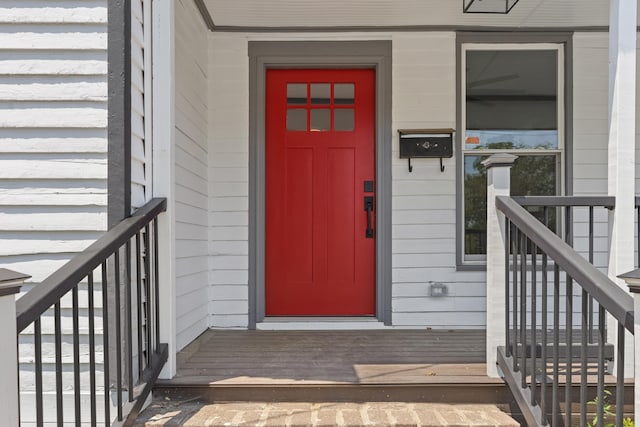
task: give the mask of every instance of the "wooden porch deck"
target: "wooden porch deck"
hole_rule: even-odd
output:
[[[502,379],[487,378],[485,363],[485,330],[401,330],[332,331],[247,331],[209,330],[178,354],[177,375],[171,380],[159,381],[157,390],[203,397],[217,401],[240,400],[268,400],[305,401],[330,398],[334,401],[383,400],[420,401],[439,401],[471,403],[496,402],[510,400]],[[447,388],[458,390],[452,394]]]

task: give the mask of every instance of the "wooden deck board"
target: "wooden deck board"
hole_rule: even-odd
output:
[[[169,382],[175,385],[185,384],[200,385],[323,385],[466,384],[501,384],[501,379],[489,379],[485,373],[485,330],[461,331],[409,330],[342,331],[234,331],[208,330],[178,355],[177,376]]]

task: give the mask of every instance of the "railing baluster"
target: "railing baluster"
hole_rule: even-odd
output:
[[[589,205],[589,237],[588,241],[589,249],[589,261],[593,266],[594,260],[594,207]],[[589,333],[589,343],[593,343],[594,319],[594,302],[593,298],[589,293],[588,299],[588,303],[589,323],[588,327]]]
[[[130,238],[125,245],[126,262],[125,263],[125,293],[126,331],[126,361],[127,377],[128,401],[132,402],[134,399],[133,360],[133,317],[132,297],[131,268],[131,260],[132,254]]]
[[[122,366],[122,352],[121,329],[121,311],[120,270],[119,249],[114,253],[114,257],[115,295],[115,325],[116,363],[116,384],[117,406],[117,420],[122,422],[123,416]]]
[[[153,221],[153,227],[154,233],[153,238],[154,260],[154,274],[153,278],[154,288],[154,296],[153,300],[155,305],[155,324],[156,340],[155,344],[154,349],[157,349],[160,343],[160,325],[159,302],[159,284],[160,280],[159,275],[159,267],[158,260],[159,262],[158,238],[159,234],[158,227],[158,220],[156,217]]]
[[[542,321],[541,329],[542,339],[541,352],[541,363],[542,367],[541,376],[541,401],[542,425],[547,425],[548,411],[547,403],[548,399],[547,382],[547,348],[548,340],[547,336],[548,320],[548,261],[546,252],[542,251],[542,261],[541,270],[542,278],[541,323]],[[544,205],[543,212],[543,223],[547,228],[549,225],[549,214],[548,207]]]
[[[514,227],[512,235],[512,312],[512,326],[513,330],[512,334],[513,338],[512,355],[513,353],[513,365],[514,373],[518,371],[518,308],[518,261],[517,263],[518,255],[518,251],[519,233],[518,229]]]
[[[520,339],[522,348],[521,351],[521,386],[524,390],[527,386],[526,380],[527,374],[527,365],[526,361],[527,357],[527,346],[526,327],[527,321],[526,317],[527,307],[527,289],[526,274],[527,238],[524,233],[520,233],[521,237],[520,246],[520,279],[521,283],[520,290]]]
[[[104,419],[105,425],[111,425],[111,421],[110,410],[111,406],[110,393],[111,388],[110,379],[110,359],[109,316],[109,301],[108,297],[109,293],[108,284],[107,263],[106,261],[101,264],[102,282],[102,298],[103,330],[103,345],[104,399]]]
[[[96,365],[95,332],[95,312],[94,289],[94,281],[93,272],[88,275],[88,313],[89,335],[89,361],[90,399],[91,426],[96,426],[97,422],[96,407],[97,409],[96,398]]]
[[[570,427],[571,423],[572,411],[571,405],[572,401],[572,385],[573,363],[573,356],[572,352],[573,348],[573,335],[572,331],[573,325],[573,285],[572,280],[567,272],[566,277],[565,291],[566,289],[565,304],[565,325],[566,331],[565,335],[566,349],[566,369],[565,392],[565,425]]]
[[[541,412],[543,417],[542,421],[542,425],[547,425],[547,415],[548,411],[547,407],[548,393],[546,385],[547,385],[547,346],[548,342],[547,338],[548,318],[548,295],[547,258],[547,254],[542,251],[542,264],[541,268],[542,280],[541,323],[542,334],[541,357],[541,363],[542,367],[541,374]]]
[[[143,340],[143,313],[142,290],[142,273],[141,246],[140,231],[135,236],[135,249],[136,271],[136,293],[137,301],[136,305],[137,321],[137,352],[138,372],[138,376],[141,376],[144,368],[143,363],[145,355]]]
[[[560,312],[560,305],[559,299],[560,287],[560,275],[559,266],[554,263],[554,310],[553,315],[554,319],[553,348],[554,346],[553,359],[553,374],[552,397],[553,406],[552,411],[552,426],[558,425],[560,411],[559,410],[559,334],[560,330],[559,326]]]
[[[588,337],[588,332],[589,326],[588,322],[589,318],[588,307],[588,297],[587,293],[583,288],[581,298],[582,305],[581,309],[582,313],[581,326],[581,372],[580,395],[580,415],[581,425],[586,426],[587,422],[587,372],[588,368],[587,361]]]
[[[59,301],[54,304],[54,316],[55,354],[56,376],[56,405],[57,423],[58,427],[63,427],[64,425],[63,403],[64,391],[62,374],[63,376],[62,363],[62,343],[61,320],[61,306]]]
[[[534,406],[537,404],[537,378],[536,374],[537,366],[537,335],[536,331],[537,325],[537,270],[537,253],[537,248],[535,244],[531,243],[531,360],[531,405]]]
[[[74,407],[75,411],[74,414],[76,425],[79,425],[81,419],[80,392],[81,394],[80,379],[80,359],[79,336],[78,289],[78,285],[72,289],[72,306],[73,328],[73,340],[74,380]]]
[[[622,427],[624,415],[624,383],[625,361],[625,333],[626,331],[624,325],[618,322],[617,356],[616,359],[617,370],[616,381],[616,426]]]
[[[511,232],[511,225],[509,219],[505,217],[505,268],[505,301],[506,305],[505,316],[505,351],[506,357],[510,357],[512,354],[510,346],[511,341],[510,330],[510,321],[509,317],[510,309],[510,262]]]
[[[568,245],[573,247],[572,221],[572,211],[571,206],[566,206],[565,209],[565,241]]]
[[[596,414],[598,422],[597,423],[597,427],[604,427],[604,388],[605,366],[605,354],[606,332],[605,326],[606,318],[605,309],[601,306],[599,306],[598,327],[598,362],[597,385],[597,403]]]
[[[36,400],[36,423],[37,427],[42,427],[44,422],[43,413],[43,380],[42,376],[43,372],[42,359],[42,336],[41,317],[39,317],[34,321],[35,367],[35,378]]]
[[[144,268],[145,280],[144,284],[145,294],[145,318],[146,330],[146,354],[147,366],[151,365],[152,347],[152,334],[153,332],[151,328],[152,322],[152,307],[151,284],[150,266],[152,254],[150,244],[150,227],[147,225],[144,232],[144,240],[143,238],[145,257]]]

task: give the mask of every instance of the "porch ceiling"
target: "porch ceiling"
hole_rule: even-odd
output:
[[[269,28],[288,27],[380,27],[435,26],[470,27],[481,26],[504,27],[574,27],[607,26],[609,19],[609,2],[601,0],[520,0],[509,15],[487,14],[463,14],[461,0],[204,0],[216,27],[223,29],[227,27],[265,27]]]

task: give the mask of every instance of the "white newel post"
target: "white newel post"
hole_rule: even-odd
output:
[[[610,24],[609,65],[609,128],[608,151],[608,195],[615,197],[615,208],[609,215],[609,228],[610,244],[608,276],[620,286],[625,287],[624,282],[616,277],[621,274],[634,269],[634,233],[628,230],[634,230],[635,220],[635,178],[636,76],[637,0],[611,0]],[[625,354],[625,376],[632,376],[632,346],[628,345]],[[617,343],[617,328],[609,328],[608,339],[610,343]]]
[[[634,303],[634,355],[634,371],[640,373],[640,269],[624,274],[618,277],[625,280],[633,297]],[[640,375],[634,375],[634,402],[637,402],[634,406],[634,420],[640,420],[640,397]]]
[[[486,334],[487,376],[492,377],[500,377],[497,366],[497,347],[505,345],[506,334],[505,325],[506,308],[505,281],[505,249],[506,241],[504,216],[496,208],[495,200],[496,196],[510,196],[510,176],[511,168],[517,156],[500,152],[491,156],[481,163],[487,168],[487,259]]]
[[[2,349],[0,353],[0,414],[2,414],[2,424],[11,427],[18,427],[20,422],[19,416],[18,353],[15,300],[15,295],[19,292],[24,280],[30,277],[7,269],[0,269],[0,345]]]

